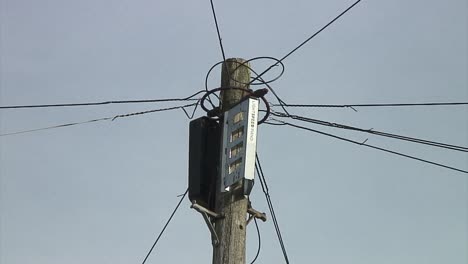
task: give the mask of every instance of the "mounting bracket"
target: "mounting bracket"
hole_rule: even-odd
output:
[[[219,243],[219,238],[217,234],[213,224],[212,219],[219,219],[225,217],[222,215],[214,212],[196,203],[196,201],[193,201],[191,208],[196,210],[197,211],[202,215],[205,222],[206,223],[211,234],[213,247],[214,246],[218,246],[220,242]]]
[[[251,204],[249,201],[247,212],[249,215],[249,217],[247,221],[247,225],[255,218],[262,220],[264,222],[266,222],[267,218],[266,219],[266,214],[258,211],[252,208]]]

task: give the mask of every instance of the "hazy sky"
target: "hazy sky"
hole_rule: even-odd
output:
[[[140,263],[187,186],[188,119],[178,110],[18,135],[0,136],[0,263],[70,264],[77,263]],[[258,150],[291,263],[358,264],[464,264],[468,263],[468,174],[452,171],[292,128],[261,125],[259,129]],[[0,0],[0,105],[63,103],[116,100],[184,97],[204,88],[205,73],[221,58],[209,1],[87,0]],[[286,103],[334,104],[468,101],[468,4],[466,0],[365,1],[285,61],[286,71],[283,77],[272,85]],[[214,1],[227,57],[283,56],[353,2],[345,0],[249,1]],[[291,109],[291,112],[325,120],[459,145],[468,146],[468,106],[448,107],[379,108],[341,109]],[[147,263],[210,263],[212,253],[210,235],[201,216],[191,209],[187,198],[182,205]],[[177,105],[177,103],[64,108],[0,110],[0,134]],[[309,125],[314,128],[434,161],[468,170],[468,154]],[[271,220],[260,224],[263,244],[257,263],[284,263]],[[249,263],[258,248],[254,225],[248,225],[247,258]],[[250,199],[258,211],[268,211],[258,182]],[[216,69],[209,81],[210,89],[219,86],[219,73]],[[263,71],[270,61],[252,64],[256,71]]]

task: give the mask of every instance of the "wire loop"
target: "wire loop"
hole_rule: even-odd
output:
[[[274,82],[280,78],[281,78],[285,71],[285,67],[283,63],[283,62],[276,58],[267,56],[258,56],[260,57],[255,57],[251,59],[245,61],[241,63],[233,70],[234,72],[239,68],[243,66],[247,67],[250,71],[254,73],[258,76],[258,75],[252,68],[252,67],[245,65],[248,63],[258,60],[272,60],[276,62],[274,65],[276,66],[280,65],[281,67],[281,72],[276,77],[269,80],[264,80],[262,79],[261,81],[255,82],[256,79],[257,81],[259,77],[254,78],[250,78],[253,79],[251,81],[246,83],[235,80],[230,77],[232,81],[233,80],[243,85],[265,85]]]
[[[271,110],[268,102],[264,97],[266,89],[261,89],[254,91],[237,87],[220,87],[208,91],[204,94],[200,100],[200,106],[203,110],[209,114],[208,116],[213,119],[219,119],[219,115],[222,113],[217,112],[217,113],[212,111],[218,111],[220,110],[215,108],[213,109],[208,109],[204,104],[206,100],[210,95],[215,93],[217,92],[231,90],[241,90],[241,91],[249,93],[249,95],[247,96],[243,96],[245,97],[240,100],[242,101],[252,96],[262,99],[265,105],[266,109],[266,113],[264,117],[259,121],[258,120],[258,125],[262,124],[264,122],[268,119]],[[218,116],[218,118],[214,117]]]
[[[285,67],[283,63],[278,59],[273,57],[265,56],[258,56],[260,57],[255,57],[248,60],[247,60],[236,67],[233,71],[236,71],[239,67],[244,66],[248,68],[253,73],[258,76],[258,74],[254,71],[252,67],[246,65],[247,63],[258,60],[272,60],[276,62],[276,65],[280,65],[282,69],[280,73],[276,77],[271,79],[272,80],[263,80],[256,82],[248,83],[240,82],[237,80],[233,80],[235,81],[243,85],[256,85],[269,84],[276,81],[280,78],[281,78],[285,71]],[[208,80],[211,73],[215,68],[224,62],[225,61],[222,61],[215,63],[208,71],[205,78],[205,90],[209,92],[208,85]],[[259,77],[255,78],[252,78],[257,81]],[[232,80],[234,79],[230,76],[228,77]]]

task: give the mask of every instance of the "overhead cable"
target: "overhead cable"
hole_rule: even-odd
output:
[[[59,128],[78,125],[89,123],[92,123],[102,121],[108,121],[112,120],[112,117],[107,117],[105,118],[94,119],[90,120],[81,122],[76,122],[68,123],[57,125],[46,127],[33,129],[20,131],[12,132],[8,133],[0,134],[0,136],[8,136],[12,135],[21,134],[39,131],[44,130],[54,129]]]
[[[405,141],[437,147],[452,150],[463,152],[468,152],[468,147],[454,145],[433,141],[422,139],[383,132],[372,129],[364,129],[332,122],[324,121],[316,119],[306,117],[302,116],[285,114],[286,113],[271,112],[272,115],[280,117],[285,117],[304,122],[342,129],[351,130],[371,134],[379,136],[391,138]]]
[[[226,60],[226,58],[224,48],[222,41],[222,40],[219,27],[215,10],[213,0],[210,0],[211,7],[214,20],[217,33],[218,38],[221,51],[224,63]]]
[[[275,229],[282,252],[286,263],[289,264],[289,261],[287,253],[279,226],[273,206],[273,205],[269,191],[260,161],[257,154],[256,155],[256,160],[255,167],[257,174],[259,177],[261,186],[266,199]]]
[[[198,101],[198,99],[194,99],[195,95],[206,92],[202,90],[195,93],[190,96],[183,98],[154,99],[132,100],[110,101],[96,102],[74,103],[70,103],[48,104],[24,105],[0,106],[0,109],[9,109],[32,108],[40,108],[61,107],[65,107],[88,106],[92,106],[112,104],[124,104],[147,103],[154,103],[169,102],[192,101]]]
[[[270,83],[271,83],[279,79],[283,75],[285,68],[284,64],[277,59],[273,57],[261,56],[263,57],[257,57],[249,59],[239,64],[233,71],[234,72],[241,67],[245,67],[258,77],[252,79],[252,81],[248,83],[239,83],[246,86],[251,85],[263,85],[267,86],[268,90],[271,91],[280,104],[284,103],[279,97],[275,90],[271,87]],[[247,64],[257,60],[272,60],[282,67],[280,74],[276,77],[270,80],[265,80],[251,67]],[[211,73],[215,68],[223,63],[222,61],[213,65],[208,71],[205,78],[205,89],[208,93],[210,91],[208,88],[208,80]],[[208,100],[211,104],[213,108],[217,107],[209,100]],[[287,109],[283,107],[283,110],[287,113]],[[252,82],[256,80],[259,82]],[[236,88],[230,88],[233,89],[238,89]],[[208,95],[208,99],[210,98]]]
[[[114,121],[115,119],[133,116],[137,115],[141,115],[150,113],[168,111],[173,110],[180,109],[184,110],[185,114],[190,118],[188,114],[185,109],[185,108],[193,106],[197,107],[198,103],[199,102],[180,106],[171,107],[156,109],[145,111],[118,115],[111,117],[107,117],[80,122],[76,122],[68,123],[57,125],[40,128],[7,133],[0,134],[0,136],[8,136],[12,135],[28,133],[37,131],[53,129],[66,127],[78,125],[103,121]],[[192,116],[193,116],[193,111]]]
[[[224,65],[227,75],[230,76],[230,73],[227,68],[226,61],[226,57],[223,44],[218,22],[216,13],[214,5],[213,0],[210,0],[211,8],[214,21],[216,29],[220,48],[222,55],[223,60],[222,63]],[[208,97],[208,100],[210,104],[214,107],[215,107],[210,97]],[[208,89],[205,82],[206,91],[208,91]],[[219,98],[216,94],[216,96],[219,100]]]
[[[351,143],[371,148],[389,153],[418,161],[436,166],[452,170],[464,173],[468,173],[468,171],[449,166],[439,163],[427,160],[413,156],[401,153],[396,151],[390,150],[372,145],[368,144],[365,142],[360,142],[328,133],[317,130],[311,128],[298,125],[278,120],[274,120],[285,125],[320,134],[334,138]]]
[[[162,235],[171,221],[173,217],[177,211],[182,202],[186,195],[189,189],[187,187],[187,189],[182,196],[180,200],[170,216],[163,228],[160,232],[158,236],[147,254],[142,263],[143,264],[145,264],[148,258],[152,252],[156,245],[160,239]]]
[[[362,0],[358,0],[355,2],[342,12],[324,26],[309,37],[289,52],[280,59],[279,58],[279,62],[281,62],[287,58],[307,43],[327,28],[345,14],[357,5]],[[262,76],[269,71],[278,64],[278,62],[273,64],[261,73],[255,78],[250,82],[253,82],[257,80]]]
[[[272,106],[300,107],[301,108],[347,108],[370,107],[401,107],[424,106],[451,106],[468,105],[468,102],[428,102],[426,103],[392,103],[370,104],[283,104],[285,105],[277,104],[272,104]]]

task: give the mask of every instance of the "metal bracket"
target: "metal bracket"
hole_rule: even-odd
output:
[[[247,212],[249,215],[249,217],[247,221],[247,225],[255,218],[262,220],[264,222],[266,222],[267,218],[266,219],[266,214],[258,211],[252,208],[250,202],[249,203],[248,207]]]
[[[224,217],[223,215],[219,214],[216,213],[196,203],[194,200],[190,208],[194,209],[200,213],[205,221],[211,234],[213,247],[214,246],[218,246],[220,242],[219,243],[219,238],[214,227],[211,219],[219,219]]]

